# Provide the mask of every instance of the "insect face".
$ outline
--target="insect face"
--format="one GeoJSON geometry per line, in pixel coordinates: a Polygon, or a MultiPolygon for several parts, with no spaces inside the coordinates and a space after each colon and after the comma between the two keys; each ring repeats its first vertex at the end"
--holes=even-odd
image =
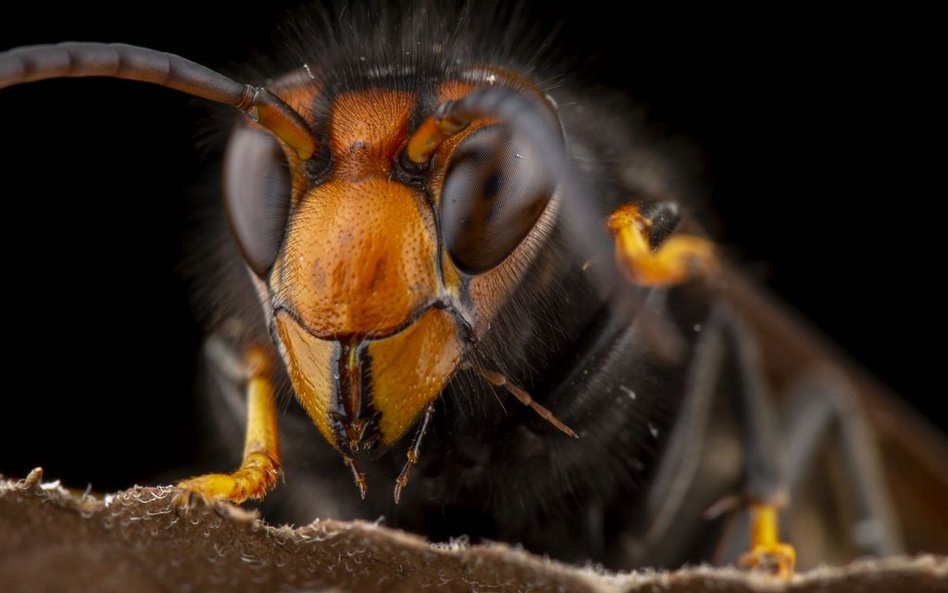
{"type": "Polygon", "coordinates": [[[445,133],[442,113],[417,118],[470,94],[477,83],[447,79],[433,93],[407,92],[383,81],[327,97],[306,78],[283,91],[284,99],[304,114],[325,113],[325,121],[309,121],[325,138],[320,154],[306,160],[254,124],[240,124],[232,135],[225,162],[225,199],[233,231],[252,276],[273,337],[284,360],[295,394],[317,428],[354,469],[360,489],[366,487],[352,457],[356,452],[387,447],[402,438],[437,397],[455,373],[470,344],[476,342],[507,295],[511,283],[534,255],[537,241],[523,241],[530,234],[541,238],[549,224],[537,224],[553,192],[529,147],[514,141],[507,127],[487,120],[457,123],[445,133]]]}

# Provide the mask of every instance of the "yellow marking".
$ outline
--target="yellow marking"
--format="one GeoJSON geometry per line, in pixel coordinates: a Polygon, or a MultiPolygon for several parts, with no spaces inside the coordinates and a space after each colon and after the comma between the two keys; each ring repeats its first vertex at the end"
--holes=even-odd
{"type": "Polygon", "coordinates": [[[615,255],[621,267],[634,283],[649,286],[657,286],[681,283],[698,275],[712,274],[716,266],[716,261],[713,244],[705,239],[696,236],[684,234],[671,236],[662,243],[657,250],[653,250],[649,240],[651,221],[641,215],[637,206],[626,203],[610,215],[607,224],[615,239],[615,255]]]}
{"type": "Polygon", "coordinates": [[[403,331],[387,338],[369,342],[367,349],[372,362],[373,400],[376,409],[380,414],[378,425],[382,438],[381,445],[387,446],[397,441],[415,424],[431,402],[438,398],[445,385],[457,369],[463,348],[454,319],[449,313],[439,309],[430,309],[403,331]]]}
{"type": "Polygon", "coordinates": [[[292,109],[284,106],[262,103],[255,106],[256,114],[255,121],[274,133],[281,140],[294,149],[300,160],[309,160],[318,148],[313,131],[308,126],[304,127],[300,126],[297,121],[289,118],[286,111],[292,112],[292,109]]]}
{"type": "Polygon", "coordinates": [[[421,124],[416,132],[409,138],[406,148],[406,155],[411,162],[420,165],[428,163],[434,153],[446,139],[464,130],[470,122],[463,120],[457,120],[450,117],[439,117],[433,114],[421,124]]]}
{"type": "Polygon", "coordinates": [[[282,257],[277,262],[271,277],[271,288],[288,308],[297,313],[308,331],[323,339],[335,339],[341,335],[357,335],[371,339],[376,335],[388,335],[407,321],[413,312],[439,296],[437,265],[437,240],[434,216],[417,190],[383,176],[353,181],[333,179],[311,190],[295,211],[282,257]]]}
{"type": "Polygon", "coordinates": [[[298,400],[320,432],[329,443],[337,447],[336,437],[329,423],[330,400],[333,388],[333,382],[330,375],[333,367],[334,342],[315,338],[298,324],[291,316],[284,312],[278,312],[275,318],[277,332],[286,354],[285,360],[291,383],[298,400]]]}
{"type": "MultiPolygon", "coordinates": [[[[269,90],[287,104],[291,109],[295,111],[312,127],[313,120],[312,108],[321,89],[317,88],[312,81],[307,79],[301,86],[299,81],[293,82],[288,80],[278,81],[269,90]],[[281,86],[289,83],[291,86],[281,86]]],[[[273,129],[269,129],[280,142],[287,160],[292,177],[292,204],[296,205],[302,197],[302,192],[309,184],[305,163],[305,159],[312,155],[302,158],[297,148],[286,140],[282,134],[273,129]]],[[[244,122],[245,126],[266,130],[263,125],[254,122],[248,118],[244,122]]],[[[328,147],[317,146],[316,150],[328,150],[328,147]]]]}
{"type": "Polygon", "coordinates": [[[793,575],[796,558],[796,551],[794,547],[779,540],[779,515],[776,506],[772,504],[755,503],[750,506],[751,517],[750,522],[750,551],[744,554],[739,560],[739,565],[753,569],[761,569],[771,570],[782,579],[788,579],[793,575]]]}
{"type": "Polygon", "coordinates": [[[209,474],[188,479],[179,483],[178,487],[188,491],[188,495],[195,494],[211,499],[240,503],[248,499],[262,499],[275,486],[281,467],[274,389],[270,377],[272,369],[268,355],[262,349],[254,348],[248,352],[246,362],[250,376],[247,386],[247,396],[248,416],[243,461],[239,469],[229,474],[209,474]]]}

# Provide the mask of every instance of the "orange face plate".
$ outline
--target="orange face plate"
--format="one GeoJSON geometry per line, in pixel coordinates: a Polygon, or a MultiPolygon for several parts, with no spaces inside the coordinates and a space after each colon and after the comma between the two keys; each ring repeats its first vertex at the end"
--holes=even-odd
{"type": "MultiPolygon", "coordinates": [[[[512,259],[474,281],[458,272],[439,241],[435,210],[451,152],[472,131],[492,121],[474,122],[469,129],[446,141],[434,155],[425,190],[397,179],[393,165],[413,130],[409,128],[420,99],[414,92],[371,87],[364,90],[340,93],[330,99],[322,149],[332,151],[330,172],[314,182],[305,175],[305,164],[287,149],[294,185],[291,216],[284,245],[261,296],[268,299],[274,330],[297,397],[323,436],[347,457],[360,450],[390,445],[402,437],[440,394],[461,363],[472,330],[485,327],[508,291],[489,277],[511,279],[532,256],[528,248],[515,251],[512,259]],[[468,285],[480,287],[470,294],[468,285]]],[[[311,122],[321,90],[302,81],[274,90],[311,122]]],[[[427,100],[458,99],[475,87],[467,81],[446,81],[427,100]]]]}
{"type": "MultiPolygon", "coordinates": [[[[287,239],[269,280],[274,325],[297,397],[323,436],[344,453],[393,444],[411,427],[428,404],[436,398],[455,371],[463,350],[453,315],[434,307],[445,301],[434,212],[423,191],[392,179],[394,158],[405,141],[416,96],[403,91],[372,89],[337,95],[331,103],[328,132],[332,164],[331,176],[312,187],[297,187],[287,239]]],[[[297,90],[284,93],[297,105],[305,101],[297,90]]],[[[295,180],[302,165],[288,153],[295,180]]]]}

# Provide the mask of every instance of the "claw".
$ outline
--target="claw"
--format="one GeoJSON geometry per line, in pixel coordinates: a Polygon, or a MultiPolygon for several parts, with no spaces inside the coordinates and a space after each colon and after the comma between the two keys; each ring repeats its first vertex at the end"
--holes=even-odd
{"type": "Polygon", "coordinates": [[[796,559],[796,550],[792,545],[781,543],[776,543],[768,545],[759,545],[754,547],[748,552],[742,555],[738,562],[741,567],[767,572],[774,575],[783,580],[788,580],[793,576],[796,559]]]}
{"type": "Polygon", "coordinates": [[[278,461],[272,456],[265,453],[253,453],[248,455],[240,469],[230,474],[209,474],[180,481],[177,486],[182,489],[173,502],[178,510],[183,507],[192,508],[196,502],[224,501],[239,504],[249,499],[260,500],[275,486],[280,474],[278,461]]]}
{"type": "Polygon", "coordinates": [[[182,514],[187,515],[189,512],[200,504],[209,504],[210,502],[206,497],[192,490],[184,488],[183,489],[179,483],[178,487],[181,488],[172,499],[172,507],[177,514],[182,514]]]}
{"type": "Polygon", "coordinates": [[[755,570],[766,571],[784,580],[788,580],[793,576],[796,559],[796,550],[792,545],[781,542],[778,537],[778,511],[774,504],[755,503],[750,506],[751,516],[750,535],[751,547],[750,551],[741,556],[738,562],[740,566],[755,570]]]}

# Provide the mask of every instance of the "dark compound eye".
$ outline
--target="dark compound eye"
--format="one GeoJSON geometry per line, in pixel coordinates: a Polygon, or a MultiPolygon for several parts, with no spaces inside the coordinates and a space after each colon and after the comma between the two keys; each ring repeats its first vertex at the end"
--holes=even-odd
{"type": "Polygon", "coordinates": [[[291,194],[290,171],[284,154],[276,139],[267,131],[250,128],[238,128],[232,136],[228,145],[224,169],[224,200],[232,230],[247,264],[259,277],[265,278],[275,261],[282,242],[289,213],[291,194]]]}
{"type": "Polygon", "coordinates": [[[549,201],[553,188],[540,166],[540,158],[526,144],[511,137],[506,126],[495,125],[482,128],[470,134],[453,152],[443,187],[440,206],[443,237],[450,255],[457,267],[468,274],[483,273],[502,263],[514,250],[533,228],[549,201]]]}

